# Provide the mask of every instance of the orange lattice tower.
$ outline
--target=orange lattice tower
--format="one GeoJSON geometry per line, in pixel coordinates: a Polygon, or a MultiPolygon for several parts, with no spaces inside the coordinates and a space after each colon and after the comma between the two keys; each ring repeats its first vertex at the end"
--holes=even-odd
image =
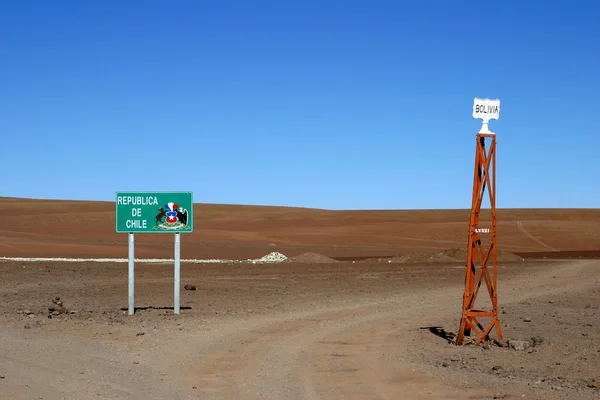
{"type": "Polygon", "coordinates": [[[489,334],[495,326],[498,339],[502,341],[502,336],[498,313],[497,278],[496,211],[496,135],[487,128],[490,119],[498,119],[500,107],[499,100],[480,99],[476,98],[473,109],[473,117],[483,121],[482,128],[476,136],[476,150],[472,199],[468,240],[468,252],[466,270],[465,285],[460,326],[456,340],[456,345],[463,345],[464,336],[470,336],[471,330],[475,331],[477,343],[486,343],[489,339],[489,334]],[[490,226],[480,227],[481,208],[486,192],[490,201],[491,221],[490,226]],[[485,282],[491,303],[490,307],[477,307],[476,302],[482,282],[485,282]],[[481,235],[489,236],[488,246],[483,245],[481,235]],[[486,139],[491,139],[490,149],[486,151],[486,139]],[[492,277],[490,273],[490,260],[491,261],[492,277]]]}

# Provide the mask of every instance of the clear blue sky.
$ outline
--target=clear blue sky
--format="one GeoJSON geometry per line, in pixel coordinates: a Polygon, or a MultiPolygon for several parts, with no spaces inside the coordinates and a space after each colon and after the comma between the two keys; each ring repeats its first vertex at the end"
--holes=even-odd
{"type": "Polygon", "coordinates": [[[192,190],[196,202],[301,206],[338,209],[470,208],[475,136],[481,124],[470,116],[475,96],[501,99],[500,119],[489,124],[498,137],[498,207],[600,207],[599,125],[600,119],[600,3],[589,1],[443,1],[321,0],[105,1],[0,1],[0,133],[2,138],[1,163],[5,173],[0,195],[46,198],[114,200],[115,191],[192,190]]]}

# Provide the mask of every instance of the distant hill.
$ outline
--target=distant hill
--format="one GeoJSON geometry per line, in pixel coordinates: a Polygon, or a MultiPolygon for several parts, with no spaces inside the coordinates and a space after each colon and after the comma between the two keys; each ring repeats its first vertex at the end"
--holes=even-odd
{"type": "MultiPolygon", "coordinates": [[[[373,257],[398,255],[404,252],[419,250],[441,250],[466,246],[470,210],[363,210],[341,211],[288,207],[208,204],[194,204],[194,233],[182,236],[182,256],[186,258],[247,258],[261,256],[275,249],[289,256],[313,251],[331,257],[373,257]]],[[[0,197],[0,206],[7,210],[0,231],[0,256],[127,257],[127,235],[115,233],[115,202],[55,200],[44,200],[0,197]]],[[[556,253],[560,251],[582,252],[600,250],[600,209],[497,209],[499,250],[517,253],[556,253]]],[[[166,234],[136,234],[136,257],[172,257],[173,236],[166,234]]],[[[483,211],[481,226],[485,226],[490,217],[483,211]]]]}

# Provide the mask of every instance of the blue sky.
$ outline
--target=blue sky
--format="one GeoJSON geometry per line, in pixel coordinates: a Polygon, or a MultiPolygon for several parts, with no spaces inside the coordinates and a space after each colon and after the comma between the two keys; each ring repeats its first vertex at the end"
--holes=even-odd
{"type": "Polygon", "coordinates": [[[0,1],[0,130],[3,141],[0,162],[6,175],[0,196],[72,199],[114,200],[115,191],[193,191],[196,202],[300,206],[336,209],[418,209],[470,207],[475,136],[481,124],[470,116],[475,96],[501,99],[500,119],[489,125],[497,134],[498,207],[599,207],[598,147],[600,106],[600,3],[577,1],[528,1],[480,2],[351,0],[254,1],[65,1],[0,1]]]}

